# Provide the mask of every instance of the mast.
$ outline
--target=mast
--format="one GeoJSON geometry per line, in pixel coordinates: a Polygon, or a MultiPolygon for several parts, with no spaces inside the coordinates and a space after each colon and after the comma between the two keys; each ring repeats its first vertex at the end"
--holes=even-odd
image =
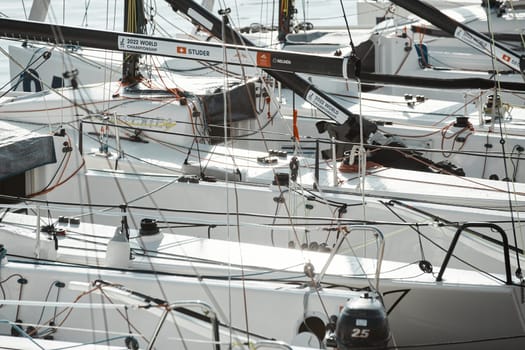
{"type": "Polygon", "coordinates": [[[50,1],[51,0],[34,0],[32,4],[32,5],[29,16],[29,20],[41,21],[45,21],[48,12],[50,1]]]}
{"type": "Polygon", "coordinates": [[[291,32],[291,28],[296,11],[295,4],[295,0],[279,0],[279,15],[278,36],[278,40],[282,43],[286,41],[286,36],[291,32]]]}
{"type": "MultiPolygon", "coordinates": [[[[139,34],[146,34],[146,20],[144,12],[144,7],[143,0],[125,0],[124,15],[124,25],[123,27],[125,32],[139,34]]],[[[123,55],[122,78],[122,83],[125,85],[135,85],[142,77],[139,71],[139,63],[141,55],[136,53],[132,53],[124,52],[123,55]]]]}

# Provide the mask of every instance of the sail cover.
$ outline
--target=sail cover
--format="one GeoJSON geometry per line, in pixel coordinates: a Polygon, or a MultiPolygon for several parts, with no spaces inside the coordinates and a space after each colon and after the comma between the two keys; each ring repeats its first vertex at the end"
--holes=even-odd
{"type": "Polygon", "coordinates": [[[0,139],[0,180],[19,174],[46,164],[56,163],[56,159],[54,143],[52,136],[44,136],[36,134],[23,137],[13,137],[12,133],[8,138],[4,133],[0,139]]]}
{"type": "MultiPolygon", "coordinates": [[[[255,85],[252,81],[247,83],[235,86],[226,92],[228,119],[229,122],[235,122],[248,119],[254,119],[258,116],[255,111],[255,85]]],[[[222,126],[224,118],[224,111],[225,107],[223,91],[218,91],[212,94],[201,96],[203,103],[206,116],[208,123],[222,126]]]]}

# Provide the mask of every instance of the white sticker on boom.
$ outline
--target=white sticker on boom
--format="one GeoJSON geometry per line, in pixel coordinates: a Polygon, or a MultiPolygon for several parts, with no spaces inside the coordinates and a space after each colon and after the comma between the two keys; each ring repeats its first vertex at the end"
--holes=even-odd
{"type": "Polygon", "coordinates": [[[315,92],[311,90],[307,94],[306,99],[307,101],[331,118],[341,124],[345,123],[348,117],[344,114],[336,107],[328,101],[315,92]]]}
{"type": "Polygon", "coordinates": [[[119,50],[126,50],[142,52],[147,53],[159,53],[160,46],[161,41],[151,39],[132,37],[128,36],[124,36],[118,35],[118,46],[119,50]]]}
{"type": "Polygon", "coordinates": [[[455,37],[471,46],[488,55],[493,55],[496,59],[514,69],[519,72],[520,70],[520,59],[510,52],[506,52],[495,45],[491,49],[491,43],[484,40],[464,30],[460,27],[457,27],[454,34],[455,37]]]}

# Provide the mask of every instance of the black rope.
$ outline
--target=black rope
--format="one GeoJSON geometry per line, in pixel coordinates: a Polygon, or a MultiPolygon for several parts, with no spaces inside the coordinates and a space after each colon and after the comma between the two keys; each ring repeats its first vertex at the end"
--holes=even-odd
{"type": "MultiPolygon", "coordinates": [[[[507,182],[508,194],[509,211],[511,218],[511,224],[513,237],[515,246],[518,247],[518,242],[517,238],[516,225],[514,215],[513,203],[512,198],[511,192],[509,188],[511,184],[508,180],[507,182]]],[[[503,137],[503,132],[501,120],[498,117],[499,123],[499,128],[501,137],[500,142],[502,152],[504,168],[505,178],[509,179],[508,165],[507,164],[505,149],[505,140],[503,137]]],[[[516,276],[521,279],[523,278],[520,264],[520,260],[518,252],[516,250],[516,261],[517,265],[516,276]]]]}
{"type": "MultiPolygon", "coordinates": [[[[493,108],[493,116],[498,122],[499,129],[501,150],[503,158],[504,171],[506,179],[509,179],[509,173],[505,150],[505,142],[501,118],[502,120],[503,116],[501,115],[496,116],[497,111],[499,110],[498,101],[499,82],[494,74],[494,85],[493,108]]],[[[511,217],[511,221],[514,244],[517,248],[518,243],[514,215],[511,193],[509,189],[508,194],[509,209],[511,217]]],[[[494,38],[491,36],[491,45],[489,45],[491,57],[491,62],[494,72],[497,72],[495,64],[494,42],[494,38]]],[[[516,259],[517,265],[516,276],[521,279],[523,278],[518,251],[516,251],[516,259]]],[[[487,20],[487,26],[488,32],[492,33],[490,20],[487,20]]],[[[486,9],[487,13],[487,18],[490,18],[489,8],[488,5],[486,9]]],[[[509,187],[510,183],[507,183],[507,187],[509,187]]]]}
{"type": "Polygon", "coordinates": [[[352,49],[353,54],[354,53],[356,52],[355,47],[353,42],[349,25],[347,17],[345,11],[343,3],[343,0],[340,0],[341,10],[342,8],[343,17],[345,21],[345,23],[349,38],[349,43],[352,49]]]}

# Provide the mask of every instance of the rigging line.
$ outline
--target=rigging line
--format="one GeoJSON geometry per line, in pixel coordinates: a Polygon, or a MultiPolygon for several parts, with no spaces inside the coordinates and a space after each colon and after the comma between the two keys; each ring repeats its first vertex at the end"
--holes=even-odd
{"type": "MultiPolygon", "coordinates": [[[[51,185],[59,173],[61,174],[57,180],[57,184],[58,183],[60,182],[70,160],[72,151],[70,152],[64,152],[63,156],[55,172],[52,177],[49,181],[47,185],[43,188],[43,191],[48,189],[51,185]]],[[[71,140],[68,135],[68,144],[71,145],[71,140]]]]}
{"type": "MultiPolygon", "coordinates": [[[[33,261],[28,261],[26,256],[21,256],[13,254],[8,254],[8,256],[23,259],[21,260],[12,260],[22,264],[36,264],[40,266],[57,266],[68,267],[76,269],[94,268],[98,268],[102,270],[115,270],[115,268],[109,267],[104,267],[87,263],[62,263],[41,258],[33,261]]],[[[303,272],[297,272],[296,276],[273,278],[264,279],[267,281],[280,282],[289,285],[304,286],[305,276],[303,272]]],[[[157,274],[165,276],[196,277],[193,274],[177,273],[161,271],[155,271],[140,269],[133,269],[134,272],[147,275],[157,274]]],[[[361,290],[363,287],[358,288],[333,282],[324,282],[322,285],[329,288],[342,288],[352,290],[361,290]]],[[[265,269],[267,272],[249,274],[248,276],[255,276],[267,273],[276,272],[281,272],[298,267],[299,265],[295,264],[279,269],[265,269]]],[[[216,275],[212,274],[210,275],[201,275],[200,278],[205,279],[223,281],[231,276],[216,275]]],[[[15,277],[24,277],[18,274],[13,274],[7,278],[9,279],[15,277]]],[[[260,281],[260,279],[256,278],[254,279],[247,279],[251,281],[260,281]]],[[[231,275],[236,278],[240,278],[240,275],[231,275]]],[[[387,271],[395,271],[397,268],[387,271]]],[[[362,274],[356,274],[356,276],[362,276],[362,274]]],[[[407,266],[402,266],[400,268],[403,268],[407,266]]]]}
{"type": "MultiPolygon", "coordinates": [[[[457,229],[459,222],[452,222],[440,216],[436,215],[424,210],[405,203],[399,200],[391,200],[387,203],[400,205],[405,208],[416,213],[426,216],[432,219],[434,222],[438,222],[441,227],[453,227],[457,229]]],[[[465,232],[472,234],[481,238],[486,241],[490,242],[499,246],[503,246],[501,241],[471,229],[466,229],[465,232]]],[[[521,254],[523,254],[523,250],[516,246],[509,245],[509,249],[512,250],[517,251],[521,254]]],[[[498,221],[485,221],[488,222],[497,224],[500,223],[508,223],[508,221],[496,222],[498,221]]]]}
{"type": "MultiPolygon", "coordinates": [[[[397,68],[394,72],[394,75],[400,74],[399,73],[407,61],[411,53],[411,50],[403,50],[405,53],[403,58],[400,62],[398,67],[397,68]]],[[[408,47],[412,48],[413,40],[411,37],[407,36],[410,42],[408,47]]],[[[425,56],[423,55],[422,55],[423,57],[425,56]]]]}
{"type": "MultiPolygon", "coordinates": [[[[479,157],[490,158],[496,158],[501,159],[502,157],[500,152],[489,152],[485,147],[485,151],[481,152],[477,151],[461,151],[450,149],[448,150],[432,148],[400,147],[396,146],[374,145],[372,147],[379,149],[392,150],[401,152],[406,151],[422,152],[427,153],[439,153],[445,155],[446,152],[449,156],[453,154],[458,155],[479,157]]],[[[348,142],[344,142],[340,141],[341,144],[353,146],[357,143],[348,142]]],[[[485,133],[487,140],[487,144],[490,139],[489,137],[494,134],[489,133],[485,133]]],[[[517,158],[518,161],[522,158],[516,156],[513,158],[511,155],[510,159],[517,158]]],[[[410,138],[410,134],[406,136],[401,136],[399,137],[410,138]]],[[[419,136],[415,136],[414,138],[419,138],[419,136]]],[[[383,131],[382,128],[378,130],[383,131]]],[[[438,131],[432,134],[436,134],[438,131]]],[[[421,137],[425,137],[422,134],[421,137]]],[[[458,133],[453,134],[457,135],[458,133]]]]}
{"type": "Polygon", "coordinates": [[[282,199],[283,200],[285,199],[282,197],[283,193],[281,193],[279,197],[275,197],[277,198],[276,202],[276,206],[274,215],[272,223],[272,228],[270,232],[272,246],[275,246],[274,236],[274,232],[273,225],[275,225],[277,219],[277,215],[279,210],[279,207],[282,199]]]}
{"type": "MultiPolygon", "coordinates": [[[[284,207],[288,215],[291,216],[291,212],[286,202],[284,202],[284,207]]],[[[299,242],[298,234],[297,234],[292,222],[292,228],[294,235],[296,241],[299,242]]],[[[266,149],[268,150],[269,148],[263,133],[262,134],[262,139],[266,149]]],[[[257,122],[259,125],[259,130],[261,130],[260,118],[256,118],[257,122]]],[[[241,36],[240,41],[241,39],[241,45],[244,45],[244,42],[242,42],[243,38],[241,36]]],[[[275,169],[271,169],[275,177],[276,173],[275,175],[275,169]]],[[[278,184],[279,190],[282,192],[280,184],[278,184]]],[[[228,17],[225,18],[230,18],[228,13],[224,14],[228,17]]],[[[244,75],[244,68],[242,65],[243,73],[244,75]]],[[[234,162],[235,164],[235,159],[231,158],[234,162]]]]}
{"type": "MultiPolygon", "coordinates": [[[[301,265],[293,265],[280,268],[270,268],[260,269],[244,275],[246,281],[262,281],[256,276],[271,275],[277,272],[284,272],[298,267],[301,265]]],[[[264,281],[283,283],[290,285],[304,286],[304,273],[291,271],[295,274],[288,277],[270,278],[265,278],[264,281]]],[[[64,266],[83,269],[88,268],[102,268],[88,263],[58,263],[54,261],[39,258],[38,262],[28,262],[33,264],[37,264],[41,266],[64,266]]],[[[194,274],[168,272],[164,271],[155,271],[140,269],[133,269],[132,272],[150,275],[158,274],[156,275],[179,277],[195,277],[194,274]]],[[[220,275],[212,274],[210,275],[200,275],[199,278],[217,281],[223,281],[227,279],[232,279],[238,282],[243,276],[231,274],[229,275],[220,275]]],[[[323,286],[334,288],[348,288],[353,290],[356,288],[343,285],[337,283],[325,282],[323,286]]],[[[160,259],[169,260],[187,261],[193,263],[200,260],[192,259],[186,260],[178,258],[178,256],[170,257],[159,256],[160,259]]],[[[26,256],[20,256],[13,254],[7,254],[11,258],[21,258],[25,260],[12,260],[18,263],[28,263],[26,256]]],[[[221,261],[217,262],[202,260],[202,262],[210,264],[223,264],[221,261]]],[[[114,270],[114,268],[104,266],[103,270],[114,270]]],[[[146,256],[143,254],[136,252],[137,255],[146,256]]],[[[364,276],[361,274],[355,274],[355,276],[364,276]]]]}
{"type": "MultiPolygon", "coordinates": [[[[207,165],[203,167],[201,159],[201,154],[198,140],[197,142],[195,142],[195,143],[197,151],[197,156],[199,167],[200,173],[200,177],[201,179],[205,177],[204,172],[204,171],[207,167],[207,165]]],[[[211,161],[211,157],[209,157],[208,160],[209,163],[211,161]]],[[[196,137],[195,132],[195,130],[193,130],[194,132],[194,137],[196,137]]],[[[213,155],[213,153],[210,154],[213,155]]],[[[193,145],[193,140],[192,143],[193,145]]]]}
{"type": "MultiPolygon", "coordinates": [[[[73,96],[73,100],[66,98],[63,94],[58,92],[58,89],[53,88],[42,82],[49,90],[53,91],[66,100],[71,103],[72,103],[76,110],[79,107],[86,112],[90,113],[91,111],[83,107],[88,104],[81,93],[76,90],[78,90],[79,82],[77,78],[79,73],[73,68],[68,71],[71,82],[73,96]],[[82,103],[81,105],[77,103],[75,98],[76,92],[78,92],[82,103]]],[[[52,26],[52,31],[53,31],[56,43],[62,43],[63,53],[62,57],[64,66],[68,66],[65,64],[65,60],[68,60],[70,68],[74,66],[72,65],[71,57],[66,50],[63,49],[63,48],[68,46],[63,37],[62,31],[54,26],[52,26]]],[[[52,6],[50,16],[54,17],[56,23],[56,16],[53,10],[52,6]]],[[[85,14],[87,17],[87,10],[90,5],[86,5],[85,10],[85,14]]],[[[76,111],[76,115],[79,115],[78,111],[76,111]]]]}
{"type": "Polygon", "coordinates": [[[512,150],[511,153],[510,160],[512,164],[513,168],[513,170],[512,181],[515,182],[517,178],[517,174],[519,167],[519,162],[521,159],[521,155],[523,153],[519,151],[519,145],[515,145],[512,150]],[[513,154],[515,154],[515,152],[517,153],[516,162],[514,162],[514,159],[513,154]]]}
{"type": "MultiPolygon", "coordinates": [[[[272,32],[274,27],[275,29],[275,22],[276,6],[278,5],[276,1],[272,1],[271,4],[272,4],[271,15],[271,30],[272,32]]],[[[269,46],[272,47],[273,47],[274,43],[274,35],[270,35],[270,39],[269,46]]]]}
{"type": "MultiPolygon", "coordinates": [[[[215,305],[219,313],[223,319],[228,319],[224,313],[220,305],[217,301],[215,297],[207,284],[203,281],[202,276],[198,271],[196,266],[192,263],[190,265],[194,273],[193,277],[195,277],[199,280],[202,287],[207,296],[209,297],[211,302],[215,305]]],[[[161,217],[164,217],[164,214],[156,204],[155,205],[161,217]]],[[[162,288],[160,284],[160,280],[157,279],[157,282],[165,298],[166,295],[162,288]]],[[[153,263],[149,260],[151,268],[154,270],[153,263]]]]}
{"type": "MultiPolygon", "coordinates": [[[[486,10],[488,31],[491,35],[490,48],[492,66],[495,73],[494,76],[495,84],[494,91],[492,116],[493,122],[497,122],[499,127],[500,143],[502,152],[505,177],[509,180],[509,173],[505,149],[505,143],[502,120],[504,116],[499,114],[501,113],[497,101],[498,93],[500,84],[498,79],[499,75],[495,63],[495,42],[490,13],[490,6],[486,6],[486,10]]],[[[511,217],[511,224],[514,242],[514,244],[517,248],[518,243],[516,226],[514,218],[513,201],[512,196],[511,185],[510,181],[506,181],[508,196],[509,209],[511,217]]],[[[517,267],[516,274],[521,280],[523,277],[519,256],[519,254],[516,250],[516,259],[517,267]]]]}
{"type": "MultiPolygon", "coordinates": [[[[0,98],[5,96],[8,92],[16,90],[21,81],[23,81],[22,74],[29,74],[33,78],[38,80],[34,73],[30,71],[31,66],[37,63],[40,58],[44,58],[44,61],[38,64],[34,69],[35,71],[39,68],[46,62],[49,57],[48,55],[49,51],[43,51],[45,52],[34,59],[35,53],[41,50],[37,50],[32,56],[24,69],[20,72],[18,76],[14,76],[0,88],[0,91],[6,91],[0,95],[0,98]],[[5,89],[9,84],[13,83],[13,82],[18,79],[17,83],[12,85],[9,89],[5,89]]],[[[9,60],[13,59],[11,55],[0,46],[0,50],[9,60]]],[[[40,49],[43,50],[43,48],[40,49]]]]}
{"type": "MultiPolygon", "coordinates": [[[[295,231],[295,227],[292,222],[292,229],[294,233],[295,237],[295,238],[298,242],[298,234],[296,230],[295,231]]],[[[285,201],[284,206],[288,215],[290,215],[290,211],[288,206],[286,202],[285,201]]],[[[280,191],[282,192],[281,187],[281,186],[278,182],[277,185],[278,186],[280,191]]],[[[228,15],[228,11],[223,10],[223,13],[224,11],[227,17],[228,15]]],[[[225,139],[227,139],[226,128],[225,130],[225,139]]],[[[224,30],[224,19],[223,21],[223,32],[224,30]]],[[[225,114],[225,124],[226,122],[226,112],[225,114]]],[[[257,120],[260,124],[259,118],[257,118],[257,120]]],[[[274,170],[273,170],[274,172],[276,171],[274,170]]],[[[226,100],[225,103],[226,105],[226,100]]]]}
{"type": "MultiPolygon", "coordinates": [[[[74,151],[72,145],[73,144],[70,137],[66,133],[67,139],[67,147],[71,147],[71,151],[66,152],[61,163],[61,166],[65,160],[65,164],[61,171],[60,170],[60,175],[57,180],[57,183],[61,183],[59,182],[62,181],[65,172],[74,151]]],[[[63,142],[63,146],[66,146],[65,142],[64,144],[63,142]]],[[[70,176],[67,178],[71,178],[70,176]]]]}
{"type": "MultiPolygon", "coordinates": [[[[224,314],[219,304],[211,292],[210,288],[202,280],[202,276],[198,271],[196,267],[192,263],[190,265],[195,275],[200,282],[200,284],[203,288],[205,292],[216,307],[218,311],[223,319],[227,319],[224,314]]],[[[159,289],[164,299],[167,300],[167,294],[164,289],[160,280],[160,276],[155,273],[155,278],[159,289]]],[[[164,214],[160,209],[153,196],[149,196],[149,197],[160,216],[164,219],[164,214]]],[[[148,260],[149,265],[151,271],[155,271],[155,266],[150,256],[148,260]]],[[[141,179],[140,182],[145,190],[146,188],[144,183],[141,179]]],[[[134,219],[133,221],[136,225],[134,219]]],[[[132,170],[136,171],[135,169],[132,170]]]]}
{"type": "MultiPolygon", "coordinates": [[[[308,194],[308,200],[310,200],[310,198],[315,201],[315,202],[324,204],[329,206],[338,209],[344,206],[347,207],[357,206],[361,206],[362,204],[363,203],[355,204],[349,204],[341,201],[337,201],[332,199],[329,199],[319,195],[317,191],[313,191],[301,185],[299,185],[301,190],[302,191],[308,194]]],[[[296,190],[297,189],[291,189],[299,194],[302,194],[296,190]]],[[[321,192],[322,194],[322,191],[318,191],[321,192]]]]}
{"type": "MultiPolygon", "coordinates": [[[[81,169],[84,168],[85,164],[85,160],[83,157],[80,165],[66,178],[62,181],[59,181],[52,186],[44,189],[38,192],[25,195],[29,198],[47,193],[56,188],[64,184],[74,177],[74,176],[78,174],[81,169]]],[[[65,171],[65,168],[62,170],[65,171]]]]}
{"type": "MultiPolygon", "coordinates": [[[[175,314],[181,314],[197,320],[209,323],[212,323],[211,317],[204,313],[204,314],[194,311],[187,307],[182,306],[180,307],[171,307],[166,301],[155,298],[132,291],[131,292],[132,294],[142,299],[143,297],[147,305],[139,305],[138,308],[148,310],[154,309],[169,310],[174,324],[179,329],[175,319],[175,314]]],[[[217,319],[218,326],[223,327],[228,327],[231,331],[230,336],[233,332],[251,335],[260,339],[270,339],[265,336],[226,324],[217,319]]],[[[102,289],[106,286],[110,287],[121,288],[121,285],[113,285],[100,279],[99,283],[100,293],[111,301],[109,297],[102,289]]],[[[179,332],[180,338],[176,340],[185,340],[179,332]]],[[[200,342],[199,340],[193,339],[189,340],[200,342]]],[[[224,344],[234,344],[230,341],[229,343],[222,343],[224,344]]],[[[130,292],[126,287],[122,288],[130,292]]],[[[211,342],[214,344],[219,344],[216,342],[211,342]]],[[[238,344],[239,339],[236,339],[238,344]]]]}
{"type": "MultiPolygon", "coordinates": [[[[473,178],[467,178],[450,173],[449,175],[455,177],[462,182],[466,182],[470,184],[477,185],[477,187],[472,187],[467,184],[461,185],[457,184],[453,185],[451,184],[447,186],[458,188],[474,189],[479,190],[501,193],[519,195],[524,195],[525,193],[521,192],[511,191],[510,189],[511,181],[506,181],[507,190],[503,189],[486,184],[481,183],[473,178]]],[[[389,176],[385,176],[378,173],[371,174],[380,178],[401,180],[402,181],[409,181],[389,176]]],[[[437,182],[421,180],[409,180],[411,181],[426,184],[443,185],[437,182]]],[[[427,164],[419,160],[414,159],[423,164],[427,164]]],[[[445,173],[448,171],[444,171],[445,173]]]]}
{"type": "MultiPolygon", "coordinates": [[[[497,117],[495,114],[498,109],[496,107],[496,98],[500,90],[501,90],[499,78],[499,72],[496,66],[495,47],[495,42],[494,33],[492,27],[492,17],[490,11],[490,6],[486,6],[487,26],[488,33],[490,34],[490,55],[492,68],[494,73],[493,76],[495,85],[494,86],[494,99],[493,118],[497,117]]],[[[502,115],[498,117],[503,117],[502,115]]]]}
{"type": "Polygon", "coordinates": [[[356,79],[358,90],[359,113],[360,119],[359,123],[360,131],[359,129],[360,136],[359,153],[359,157],[358,161],[360,174],[359,173],[360,179],[359,185],[361,188],[361,197],[363,218],[366,220],[367,216],[365,194],[365,183],[367,172],[366,168],[367,160],[367,152],[364,145],[364,131],[363,127],[362,104],[361,97],[362,87],[360,79],[357,73],[356,75],[356,79]]]}
{"type": "MultiPolygon", "coordinates": [[[[483,157],[483,165],[481,174],[481,178],[485,178],[487,169],[488,161],[489,160],[488,155],[489,151],[489,147],[485,147],[485,154],[483,157]]],[[[488,145],[489,143],[489,135],[487,132],[486,136],[486,140],[485,144],[488,145]]]]}
{"type": "MultiPolygon", "coordinates": [[[[173,209],[163,208],[160,210],[164,212],[185,213],[193,213],[224,216],[225,212],[214,211],[196,210],[173,209]]],[[[61,202],[57,202],[38,200],[29,199],[21,197],[3,196],[1,197],[6,198],[20,200],[24,200],[27,202],[43,203],[44,204],[48,203],[57,205],[76,206],[84,208],[84,204],[61,202]]],[[[292,220],[318,220],[320,223],[308,224],[303,225],[325,225],[321,222],[325,221],[332,222],[334,217],[321,217],[299,216],[293,216],[292,220]]],[[[239,215],[243,216],[267,218],[273,218],[273,214],[264,214],[245,212],[239,212],[239,215]]],[[[398,225],[397,223],[393,222],[367,221],[368,223],[382,225],[398,225]]],[[[341,219],[342,223],[350,224],[357,223],[363,223],[363,220],[341,219]]],[[[127,208],[141,210],[153,210],[150,206],[144,207],[127,205],[127,208]]],[[[90,204],[86,204],[89,206],[106,208],[111,206],[106,204],[102,205],[90,204]]],[[[289,216],[279,216],[278,219],[289,219],[289,216]]],[[[120,209],[120,206],[112,206],[113,209],[118,208],[120,209]]],[[[42,208],[38,204],[35,208],[42,208]]],[[[172,221],[163,221],[170,224],[172,221]]],[[[49,207],[52,209],[56,209],[58,207],[49,207]]],[[[286,226],[285,224],[277,226],[286,226]]],[[[17,206],[17,208],[21,208],[21,206],[17,206]]]]}
{"type": "MultiPolygon", "coordinates": [[[[294,276],[276,279],[270,279],[276,281],[295,279],[299,279],[304,277],[304,273],[293,270],[302,266],[302,263],[290,265],[278,268],[266,267],[262,267],[259,265],[246,265],[238,263],[232,265],[228,262],[220,260],[214,260],[206,258],[194,257],[190,257],[180,254],[147,250],[133,247],[135,255],[148,258],[152,256],[161,260],[171,261],[175,261],[204,264],[216,266],[225,266],[229,265],[238,268],[248,268],[251,270],[255,270],[255,272],[236,274],[231,274],[231,272],[224,276],[215,274],[211,274],[210,276],[199,276],[202,278],[229,279],[229,278],[238,279],[246,279],[246,277],[275,273],[276,272],[291,272],[294,276]]],[[[189,276],[185,274],[159,271],[152,272],[153,273],[163,273],[167,275],[182,276],[189,276]]],[[[135,272],[140,270],[134,269],[135,272]]]]}
{"type": "MultiPolygon", "coordinates": [[[[115,310],[122,318],[126,323],[128,327],[128,335],[132,335],[132,330],[141,337],[144,341],[149,342],[149,339],[141,332],[139,328],[134,325],[130,320],[128,316],[128,308],[127,305],[124,309],[124,312],[117,308],[115,310]]],[[[102,284],[99,284],[90,291],[89,295],[94,292],[98,290],[106,299],[103,299],[102,302],[107,299],[110,303],[110,304],[114,304],[114,301],[104,292],[102,284]]],[[[107,313],[103,312],[105,319],[107,313]]],[[[109,332],[105,335],[109,338],[109,332]]],[[[106,326],[105,329],[107,330],[110,328],[106,326]]]]}
{"type": "MultiPolygon", "coordinates": [[[[92,113],[88,108],[81,104],[79,106],[76,101],[71,99],[64,94],[60,91],[59,90],[52,87],[45,82],[44,81],[40,81],[42,85],[48,89],[48,90],[52,91],[76,107],[78,107],[88,113],[92,113]]],[[[13,58],[9,60],[14,63],[16,65],[21,69],[23,70],[24,66],[19,62],[13,58]]],[[[5,50],[4,49],[0,47],[0,51],[5,52],[5,50]]],[[[54,45],[52,50],[57,47],[54,45]]],[[[33,74],[33,77],[37,78],[39,77],[35,77],[33,74]]]]}
{"type": "MultiPolygon", "coordinates": [[[[421,256],[423,260],[426,260],[424,252],[424,249],[422,244],[421,237],[422,236],[428,240],[428,241],[432,242],[432,240],[428,239],[420,230],[416,222],[415,226],[414,224],[407,225],[409,227],[417,233],[419,241],[419,245],[421,256]]],[[[380,201],[385,207],[387,209],[393,214],[400,220],[405,223],[407,222],[402,216],[395,211],[393,210],[392,206],[387,203],[380,201]]],[[[438,245],[438,249],[439,248],[446,252],[446,250],[438,245]]]]}
{"type": "MultiPolygon", "coordinates": [[[[231,102],[228,97],[228,76],[226,73],[223,77],[224,86],[223,89],[223,106],[224,112],[223,116],[224,138],[224,143],[226,147],[226,150],[229,150],[228,143],[228,125],[229,107],[231,106],[231,102]]],[[[245,275],[244,260],[243,254],[241,252],[240,258],[242,281],[243,311],[244,309],[244,323],[247,330],[251,329],[249,326],[248,311],[247,294],[244,276],[245,275]]],[[[239,250],[241,247],[241,241],[240,216],[238,215],[239,207],[239,197],[237,185],[237,181],[233,181],[234,203],[236,213],[235,218],[237,225],[236,229],[238,246],[239,250]]],[[[218,13],[222,15],[221,28],[222,36],[225,37],[226,25],[230,20],[229,14],[231,10],[222,6],[218,13]]],[[[230,222],[230,204],[229,197],[228,194],[226,198],[227,214],[227,228],[228,238],[230,239],[231,226],[229,226],[230,222]]],[[[223,46],[223,64],[228,72],[228,64],[226,54],[226,46],[223,46]]],[[[228,170],[225,168],[225,175],[226,190],[229,190],[228,170]]],[[[231,288],[231,284],[228,290],[230,304],[232,301],[231,288]]],[[[232,309],[230,306],[229,311],[229,320],[232,320],[232,309]]],[[[231,272],[231,264],[230,255],[228,255],[228,265],[231,272]]],[[[230,155],[236,169],[237,167],[234,157],[230,155]]],[[[247,342],[250,343],[250,333],[247,333],[247,342]]],[[[241,67],[243,76],[245,74],[243,65],[241,67]]],[[[231,282],[229,277],[227,282],[231,283],[231,282]]],[[[230,323],[230,330],[232,325],[230,323]]],[[[230,337],[232,334],[230,331],[230,337]]]]}
{"type": "MultiPolygon", "coordinates": [[[[63,328],[64,324],[67,320],[73,311],[74,307],[70,306],[66,307],[57,313],[54,317],[56,318],[57,316],[64,315],[62,321],[55,323],[57,324],[52,327],[56,329],[63,328]]],[[[91,301],[91,293],[100,288],[97,286],[87,291],[82,292],[74,299],[73,303],[77,303],[83,298],[88,295],[91,301]]],[[[130,325],[138,335],[145,340],[148,339],[140,332],[141,331],[132,324],[130,325]]],[[[97,331],[103,334],[104,332],[109,339],[107,324],[103,331],[97,331]]],[[[92,324],[90,330],[93,332],[96,328],[92,320],[92,324]]],[[[117,309],[117,311],[123,318],[123,315],[121,311],[117,309]]],[[[49,320],[45,323],[49,323],[53,320],[49,320]]],[[[91,310],[92,314],[95,310],[91,310]]],[[[67,329],[71,329],[69,326],[67,329]]]]}
{"type": "MultiPolygon", "coordinates": [[[[261,79],[261,82],[265,85],[266,91],[270,92],[272,90],[268,88],[267,83],[263,80],[265,79],[261,79]]],[[[246,79],[246,75],[244,70],[244,66],[242,64],[241,66],[243,79],[246,79]]],[[[239,38],[241,41],[237,44],[241,45],[245,45],[245,44],[242,37],[239,38]]],[[[259,118],[257,118],[257,122],[259,125],[259,130],[261,130],[262,129],[259,118]]],[[[268,149],[269,148],[266,143],[264,140],[266,149],[268,149]]],[[[231,16],[230,18],[228,14],[228,19],[229,17],[231,21],[231,16]]],[[[251,62],[254,64],[255,66],[255,62],[251,62]]],[[[240,58],[241,54],[241,52],[239,56],[240,58]]],[[[279,108],[278,108],[275,110],[279,110],[279,108]]],[[[264,134],[263,136],[263,141],[264,139],[264,134]]],[[[274,99],[271,100],[274,101],[274,99]]]]}
{"type": "Polygon", "coordinates": [[[85,0],[84,5],[84,14],[82,20],[82,26],[88,26],[88,11],[91,1],[92,0],[85,0]]]}
{"type": "Polygon", "coordinates": [[[349,25],[347,17],[345,11],[343,3],[343,0],[340,0],[341,9],[343,14],[343,16],[345,23],[349,39],[349,43],[351,47],[353,55],[354,54],[356,54],[356,50],[353,42],[349,25]]]}
{"type": "MultiPolygon", "coordinates": [[[[495,280],[500,282],[505,283],[505,281],[499,277],[495,276],[491,273],[480,268],[460,257],[453,253],[452,256],[462,263],[474,270],[482,274],[495,280]]],[[[418,234],[439,249],[446,253],[448,250],[440,245],[425,234],[422,233],[414,228],[412,223],[409,227],[413,228],[418,234]]],[[[388,209],[396,216],[402,221],[405,222],[404,218],[392,209],[391,209],[387,203],[383,203],[387,209],[388,209]]],[[[470,233],[481,235],[475,231],[471,231],[470,233]]],[[[400,205],[404,203],[398,202],[400,205]]],[[[423,211],[419,211],[417,212],[423,213],[423,211]]]]}
{"type": "MultiPolygon", "coordinates": [[[[511,183],[510,181],[506,181],[508,196],[509,210],[511,217],[511,223],[514,242],[514,243],[517,248],[518,244],[517,233],[516,225],[514,217],[513,203],[512,194],[516,195],[515,192],[511,192],[511,183]]],[[[520,263],[519,254],[516,250],[517,269],[516,274],[517,274],[519,278],[523,278],[520,263]]],[[[506,166],[504,167],[506,176],[508,179],[508,170],[506,166]]],[[[504,146],[502,143],[503,155],[504,153],[504,146]]],[[[504,159],[504,164],[505,162],[505,157],[504,159]]]]}
{"type": "MultiPolygon", "coordinates": [[[[355,260],[359,266],[363,274],[359,274],[365,277],[368,284],[368,288],[373,291],[376,290],[378,293],[379,291],[374,288],[374,285],[371,280],[373,278],[369,278],[365,271],[365,269],[361,263],[361,259],[357,257],[359,256],[358,255],[355,251],[353,246],[350,242],[350,241],[346,239],[350,232],[347,228],[348,227],[344,226],[340,228],[342,229],[344,235],[343,239],[344,241],[340,244],[346,243],[347,246],[350,251],[355,258],[355,260]]],[[[367,230],[363,230],[363,235],[366,235],[367,230]]],[[[377,255],[376,260],[375,260],[377,265],[377,259],[378,258],[380,257],[378,256],[377,255]]],[[[374,272],[374,278],[379,276],[377,276],[374,272]]],[[[377,286],[379,286],[379,281],[375,281],[377,282],[377,286]]],[[[366,249],[366,245],[365,243],[365,247],[366,249]]],[[[366,256],[366,251],[365,254],[366,256]]]]}

